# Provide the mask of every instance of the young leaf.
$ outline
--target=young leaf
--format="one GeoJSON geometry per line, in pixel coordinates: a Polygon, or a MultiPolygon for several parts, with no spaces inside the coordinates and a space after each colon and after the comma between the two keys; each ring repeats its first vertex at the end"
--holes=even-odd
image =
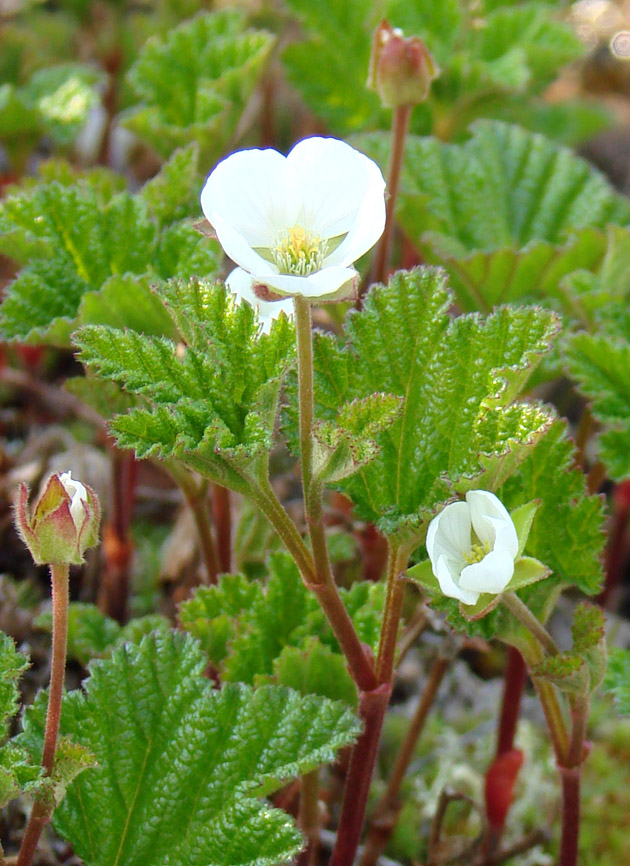
{"type": "Polygon", "coordinates": [[[234,489],[242,490],[265,470],[273,434],[281,381],[293,358],[295,346],[292,325],[285,316],[275,321],[270,334],[260,334],[253,309],[247,304],[237,305],[224,287],[196,279],[167,285],[160,291],[186,346],[167,340],[100,326],[86,326],[75,334],[82,359],[95,374],[123,384],[126,389],[145,398],[146,404],[114,419],[111,426],[121,448],[134,448],[139,457],[153,456],[181,460],[191,468],[234,489]]]}
{"type": "Polygon", "coordinates": [[[335,700],[343,701],[356,709],[358,699],[356,687],[349,673],[343,656],[334,652],[315,638],[310,638],[302,650],[291,646],[286,646],[274,663],[274,675],[276,682],[280,685],[289,687],[304,695],[316,694],[335,700]]]}
{"type": "Polygon", "coordinates": [[[199,217],[199,148],[194,142],[175,151],[156,176],[143,186],[140,195],[146,204],[150,215],[156,219],[162,227],[189,217],[199,217]]]}
{"type": "Polygon", "coordinates": [[[20,695],[17,685],[20,675],[30,666],[27,658],[16,650],[13,640],[4,633],[0,631],[0,743],[4,742],[8,734],[10,720],[18,711],[20,704],[20,695]]]}
{"type": "MultiPolygon", "coordinates": [[[[459,302],[465,309],[487,311],[497,304],[528,298],[541,299],[551,298],[563,305],[566,301],[558,286],[563,277],[579,268],[597,269],[607,248],[604,227],[609,223],[627,223],[630,218],[630,203],[614,189],[598,171],[570,151],[541,136],[502,122],[485,120],[474,123],[470,140],[462,144],[445,144],[434,138],[411,138],[407,140],[404,172],[399,197],[399,218],[404,229],[425,256],[446,266],[459,302]]],[[[376,136],[361,140],[365,150],[386,161],[386,139],[376,136]]]]}
{"type": "Polygon", "coordinates": [[[128,110],[123,120],[124,124],[163,156],[168,156],[177,148],[194,142],[199,146],[201,165],[209,167],[216,161],[232,137],[245,105],[257,82],[268,58],[274,41],[269,33],[246,29],[245,17],[239,9],[224,9],[216,12],[198,16],[170,30],[165,37],[154,36],[147,41],[128,74],[128,79],[141,104],[128,110]]]}
{"type": "MultiPolygon", "coordinates": [[[[208,862],[231,866],[268,866],[288,862],[301,847],[301,838],[286,814],[256,799],[272,793],[292,778],[334,758],[335,750],[352,742],[360,731],[359,722],[346,705],[272,686],[253,691],[246,686],[229,684],[216,691],[204,676],[205,656],[191,636],[169,632],[114,651],[111,659],[94,663],[84,692],[73,692],[65,698],[61,731],[94,752],[99,766],[75,779],[52,822],[87,866],[159,866],[207,866],[208,862]]],[[[44,723],[42,702],[27,716],[25,740],[39,741],[44,723]]]]}
{"type": "MultiPolygon", "coordinates": [[[[463,490],[473,485],[491,490],[518,465],[551,422],[549,414],[539,405],[513,402],[542,356],[547,351],[558,324],[554,315],[537,308],[501,308],[485,320],[473,315],[451,319],[447,313],[452,299],[445,285],[444,273],[432,267],[394,274],[388,286],[374,286],[367,297],[362,311],[349,315],[345,330],[346,346],[328,336],[317,334],[314,345],[317,410],[319,419],[335,419],[340,405],[380,392],[404,398],[401,415],[375,438],[380,450],[371,462],[337,485],[355,502],[359,515],[378,524],[386,535],[408,525],[417,525],[439,504],[450,497],[454,489],[463,490]]],[[[291,442],[295,441],[295,408],[293,403],[285,427],[291,442]]]]}

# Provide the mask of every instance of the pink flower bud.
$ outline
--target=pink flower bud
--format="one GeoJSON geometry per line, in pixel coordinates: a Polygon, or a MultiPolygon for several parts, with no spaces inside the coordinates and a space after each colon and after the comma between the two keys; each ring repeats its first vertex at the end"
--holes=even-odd
{"type": "Polygon", "coordinates": [[[368,75],[367,86],[378,93],[384,106],[392,108],[397,106],[418,104],[427,98],[432,80],[439,74],[439,70],[430,52],[419,37],[405,37],[401,30],[392,27],[387,20],[383,19],[375,30],[368,75]]]}
{"type": "Polygon", "coordinates": [[[18,532],[29,549],[36,564],[79,564],[83,562],[85,550],[97,544],[100,521],[100,505],[95,492],[89,487],[73,479],[70,472],[50,476],[33,507],[29,506],[29,488],[21,483],[15,507],[15,521],[18,532]]]}

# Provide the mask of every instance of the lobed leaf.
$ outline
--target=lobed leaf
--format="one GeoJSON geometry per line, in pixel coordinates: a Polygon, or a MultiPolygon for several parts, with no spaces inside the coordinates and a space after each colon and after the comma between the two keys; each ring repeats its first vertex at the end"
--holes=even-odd
{"type": "MultiPolygon", "coordinates": [[[[145,866],[207,866],[210,862],[227,866],[269,866],[287,862],[301,849],[301,838],[288,816],[256,799],[271,793],[293,778],[333,759],[337,749],[352,742],[360,731],[359,722],[346,705],[272,686],[257,689],[228,684],[218,691],[202,676],[206,658],[191,636],[170,632],[115,650],[111,659],[94,663],[84,691],[70,693],[64,703],[61,729],[95,754],[99,766],[75,779],[52,821],[56,829],[70,843],[87,866],[145,866]]],[[[25,737],[34,743],[41,739],[44,719],[42,702],[27,716],[25,737]]]]}
{"type": "Polygon", "coordinates": [[[614,648],[610,653],[604,685],[605,690],[614,694],[618,710],[621,715],[630,715],[630,649],[614,648]]]}

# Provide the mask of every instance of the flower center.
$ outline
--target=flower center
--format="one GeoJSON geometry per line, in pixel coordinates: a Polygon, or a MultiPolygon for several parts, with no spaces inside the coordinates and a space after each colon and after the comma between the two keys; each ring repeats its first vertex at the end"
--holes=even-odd
{"type": "Polygon", "coordinates": [[[484,543],[477,543],[472,545],[470,551],[466,554],[464,556],[465,561],[469,564],[473,564],[482,561],[486,555],[490,552],[490,545],[485,541],[484,543]]]}
{"type": "Polygon", "coordinates": [[[279,234],[271,251],[273,258],[281,274],[287,274],[305,276],[321,269],[325,253],[326,244],[319,236],[297,225],[289,229],[283,231],[279,234]]]}

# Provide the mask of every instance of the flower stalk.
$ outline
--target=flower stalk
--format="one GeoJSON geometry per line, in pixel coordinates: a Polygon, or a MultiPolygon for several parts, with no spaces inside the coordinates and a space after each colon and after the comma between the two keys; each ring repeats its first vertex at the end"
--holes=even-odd
{"type": "MultiPolygon", "coordinates": [[[[69,592],[69,568],[67,564],[52,564],[50,568],[52,587],[52,646],[51,673],[42,758],[42,767],[46,776],[50,776],[53,770],[61,713],[67,644],[69,592]]],[[[44,827],[49,821],[53,806],[38,798],[33,807],[17,860],[17,866],[30,866],[40,837],[44,827]]]]}
{"type": "Polygon", "coordinates": [[[297,824],[307,840],[306,846],[300,854],[297,861],[297,866],[312,866],[316,861],[319,844],[320,821],[319,802],[319,770],[316,769],[300,777],[300,794],[299,811],[297,824]]]}

